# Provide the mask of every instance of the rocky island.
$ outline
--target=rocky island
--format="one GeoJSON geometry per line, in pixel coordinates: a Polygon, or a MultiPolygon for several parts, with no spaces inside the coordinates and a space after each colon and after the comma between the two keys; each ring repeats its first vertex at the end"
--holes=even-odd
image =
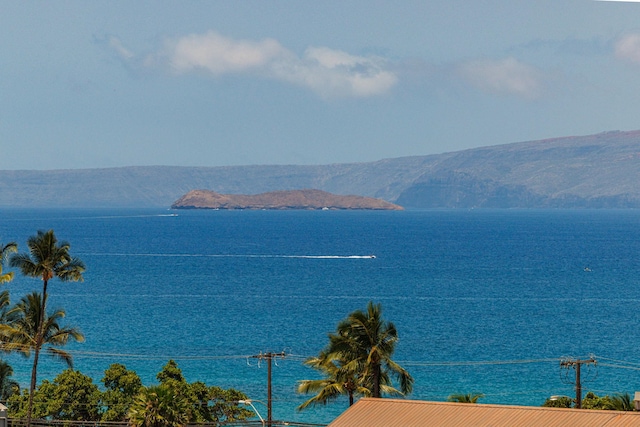
{"type": "Polygon", "coordinates": [[[404,210],[401,206],[390,203],[383,200],[367,197],[351,195],[338,195],[315,189],[307,189],[303,190],[277,191],[253,195],[220,194],[209,190],[191,190],[171,205],[171,209],[242,209],[265,210],[404,210]]]}

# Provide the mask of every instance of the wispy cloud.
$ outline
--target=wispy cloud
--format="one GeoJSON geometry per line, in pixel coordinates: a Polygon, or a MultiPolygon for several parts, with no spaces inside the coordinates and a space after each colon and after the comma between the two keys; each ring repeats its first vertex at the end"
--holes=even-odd
{"type": "Polygon", "coordinates": [[[321,47],[319,48],[308,48],[301,59],[295,58],[290,58],[277,64],[272,70],[273,74],[283,80],[309,88],[324,97],[338,97],[344,94],[360,97],[365,97],[381,94],[386,92],[397,83],[397,75],[386,68],[388,64],[381,58],[356,56],[340,51],[321,47]]]}
{"type": "Polygon", "coordinates": [[[122,59],[140,64],[145,67],[162,68],[176,74],[186,74],[196,72],[203,72],[216,77],[231,74],[253,74],[305,87],[325,98],[346,97],[368,97],[384,94],[396,84],[398,79],[385,60],[377,57],[359,56],[325,47],[309,47],[301,57],[284,47],[275,39],[265,39],[257,41],[232,39],[212,31],[202,34],[194,34],[166,41],[162,49],[142,59],[136,58],[116,40],[110,43],[111,47],[122,59]]]}
{"type": "Polygon", "coordinates": [[[615,54],[617,58],[627,61],[640,64],[640,33],[630,33],[620,38],[615,42],[614,47],[615,54]]]}
{"type": "Polygon", "coordinates": [[[116,36],[111,36],[102,42],[107,43],[111,49],[113,49],[122,59],[126,60],[130,60],[136,55],[125,47],[124,47],[120,40],[116,36]]]}
{"type": "Polygon", "coordinates": [[[535,99],[542,95],[543,85],[543,74],[539,69],[519,61],[513,57],[499,60],[474,60],[459,64],[455,67],[457,76],[477,88],[489,93],[503,95],[510,95],[530,99],[535,99]]]}

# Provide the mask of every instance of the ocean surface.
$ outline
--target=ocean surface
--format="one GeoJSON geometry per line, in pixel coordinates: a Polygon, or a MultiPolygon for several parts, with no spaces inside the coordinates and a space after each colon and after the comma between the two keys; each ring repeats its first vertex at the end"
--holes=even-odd
{"type": "MultiPolygon", "coordinates": [[[[452,393],[484,393],[483,403],[540,405],[551,395],[574,396],[573,371],[561,370],[560,359],[596,357],[597,367],[583,367],[584,390],[604,394],[640,391],[640,211],[489,210],[441,210],[386,212],[329,211],[197,211],[137,210],[7,210],[0,210],[0,242],[17,241],[21,253],[27,250],[26,240],[38,230],[54,229],[59,239],[71,242],[71,252],[87,264],[84,283],[50,282],[51,306],[65,308],[68,323],[79,327],[86,335],[86,343],[69,345],[77,369],[99,381],[108,365],[118,362],[136,371],[147,385],[156,383],[155,375],[169,359],[175,359],[187,379],[244,391],[266,418],[267,364],[254,356],[270,352],[284,352],[288,355],[273,366],[273,418],[284,420],[327,423],[348,407],[346,396],[325,407],[299,412],[294,409],[308,397],[296,394],[297,381],[318,376],[301,361],[318,353],[327,344],[327,336],[346,315],[372,301],[382,304],[384,317],[396,325],[400,338],[394,358],[416,378],[412,399],[444,400],[452,393]]],[[[41,290],[41,281],[17,275],[7,286],[14,301],[32,290],[41,290]]],[[[27,387],[31,360],[9,356],[17,380],[27,387]]],[[[39,379],[51,379],[65,368],[61,362],[44,358],[40,364],[39,379]]]]}

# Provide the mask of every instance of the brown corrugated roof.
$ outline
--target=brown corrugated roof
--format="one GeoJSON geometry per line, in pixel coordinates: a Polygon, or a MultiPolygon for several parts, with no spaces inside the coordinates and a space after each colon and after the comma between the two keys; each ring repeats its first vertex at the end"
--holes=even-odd
{"type": "Polygon", "coordinates": [[[587,410],[556,408],[498,405],[387,399],[362,398],[331,423],[327,427],[425,427],[518,427],[522,426],[549,427],[640,427],[640,413],[598,410],[587,410]]]}

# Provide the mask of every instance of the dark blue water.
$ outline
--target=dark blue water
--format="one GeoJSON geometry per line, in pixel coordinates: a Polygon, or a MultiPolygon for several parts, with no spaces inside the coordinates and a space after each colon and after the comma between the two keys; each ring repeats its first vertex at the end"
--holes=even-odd
{"type": "MultiPolygon", "coordinates": [[[[99,381],[105,369],[115,361],[137,371],[147,385],[155,382],[155,374],[173,357],[189,380],[239,389],[255,400],[266,401],[267,366],[251,356],[270,351],[290,354],[273,368],[274,418],[328,423],[347,406],[346,398],[323,408],[297,413],[294,408],[308,397],[295,394],[297,380],[317,377],[300,362],[321,350],[337,323],[355,309],[364,309],[369,300],[383,304],[385,318],[396,323],[400,337],[396,358],[416,378],[412,399],[444,400],[452,393],[484,392],[484,403],[539,405],[550,395],[574,395],[572,385],[565,382],[558,362],[562,356],[585,357],[594,354],[600,365],[587,373],[584,388],[600,394],[636,391],[640,377],[640,211],[435,211],[365,212],[177,211],[178,217],[167,211],[76,211],[0,210],[0,242],[17,241],[21,252],[26,250],[26,238],[40,229],[54,229],[59,238],[71,242],[71,252],[84,260],[87,270],[84,283],[51,283],[51,305],[66,308],[68,321],[82,329],[87,342],[71,346],[77,369],[99,381]]],[[[8,286],[14,299],[41,287],[40,281],[18,276],[8,286]]],[[[30,362],[15,356],[9,358],[21,383],[28,384],[30,362]]],[[[47,359],[40,368],[40,378],[54,378],[65,366],[47,359]]],[[[266,407],[256,406],[266,416],[266,407]]]]}

